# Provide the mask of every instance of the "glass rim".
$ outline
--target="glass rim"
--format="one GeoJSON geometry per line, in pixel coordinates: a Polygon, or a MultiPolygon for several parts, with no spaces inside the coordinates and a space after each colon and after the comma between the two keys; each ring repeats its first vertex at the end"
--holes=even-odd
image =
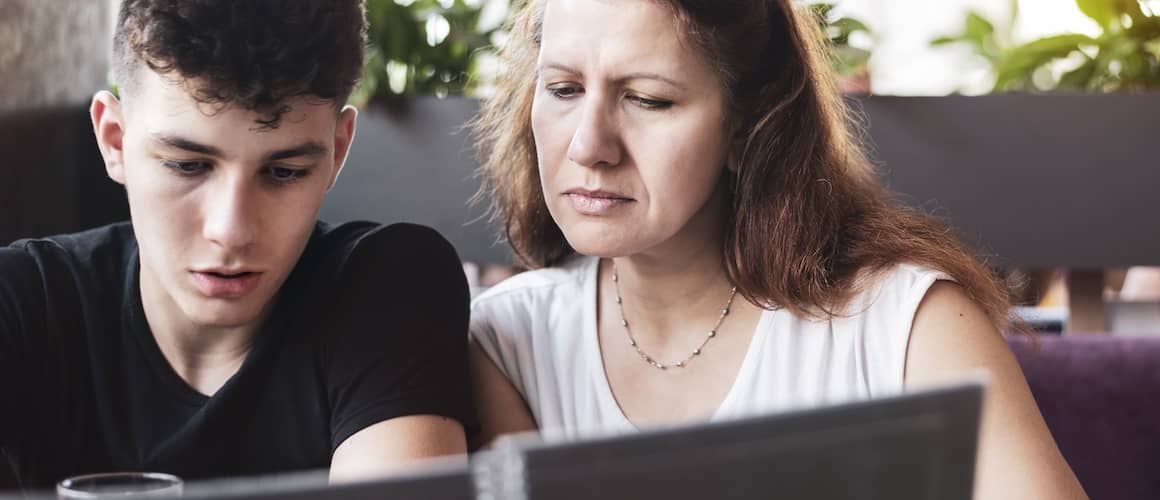
{"type": "Polygon", "coordinates": [[[122,494],[131,495],[137,494],[144,495],[162,492],[170,489],[182,487],[184,481],[179,477],[172,474],[156,472],[139,472],[125,471],[87,474],[69,477],[57,482],[56,489],[58,494],[68,494],[76,498],[101,498],[107,496],[107,493],[85,491],[76,489],[76,483],[87,481],[98,481],[106,479],[123,478],[134,478],[155,480],[160,483],[158,487],[135,493],[122,494]]]}

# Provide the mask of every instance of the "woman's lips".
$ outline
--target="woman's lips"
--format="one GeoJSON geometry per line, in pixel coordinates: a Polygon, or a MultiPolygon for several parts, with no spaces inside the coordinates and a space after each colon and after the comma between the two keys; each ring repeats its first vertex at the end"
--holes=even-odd
{"type": "Polygon", "coordinates": [[[617,209],[621,208],[634,201],[629,198],[609,194],[574,191],[570,191],[565,193],[574,209],[578,212],[585,215],[595,216],[606,215],[617,209]]]}
{"type": "Polygon", "coordinates": [[[199,291],[208,298],[235,299],[244,297],[253,291],[259,283],[262,272],[245,272],[233,274],[224,274],[215,272],[199,271],[191,271],[194,281],[199,291]]]}

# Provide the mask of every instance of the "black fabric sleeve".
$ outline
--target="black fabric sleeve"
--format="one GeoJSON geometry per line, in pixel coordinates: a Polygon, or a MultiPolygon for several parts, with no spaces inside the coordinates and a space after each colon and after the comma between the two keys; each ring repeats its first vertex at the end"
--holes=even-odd
{"type": "Polygon", "coordinates": [[[26,340],[31,319],[36,316],[36,309],[43,311],[45,305],[37,303],[36,298],[41,296],[39,292],[42,288],[35,260],[26,252],[18,248],[0,246],[0,448],[13,444],[21,426],[19,410],[27,407],[22,395],[21,377],[27,344],[26,340]]]}
{"type": "Polygon", "coordinates": [[[357,242],[338,274],[335,314],[331,323],[332,355],[327,365],[327,388],[331,409],[332,451],[353,434],[373,424],[401,416],[427,414],[448,417],[459,421],[470,434],[477,428],[471,397],[466,352],[470,297],[461,263],[453,247],[433,229],[409,224],[396,224],[370,231],[357,242]]]}

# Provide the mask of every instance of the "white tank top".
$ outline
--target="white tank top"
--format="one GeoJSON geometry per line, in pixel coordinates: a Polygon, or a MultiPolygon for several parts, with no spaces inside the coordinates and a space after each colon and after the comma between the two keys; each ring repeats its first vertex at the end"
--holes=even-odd
{"type": "MultiPolygon", "coordinates": [[[[847,309],[850,314],[827,320],[804,319],[781,309],[763,311],[735,381],[711,420],[719,420],[891,394],[902,392],[906,351],[912,322],[919,303],[935,280],[950,278],[943,273],[912,265],[898,265],[864,288],[847,309]]],[[[598,258],[576,255],[557,267],[522,273],[492,288],[473,301],[470,334],[524,397],[544,437],[565,439],[636,430],[615,401],[604,371],[596,330],[596,313],[598,258]]]]}

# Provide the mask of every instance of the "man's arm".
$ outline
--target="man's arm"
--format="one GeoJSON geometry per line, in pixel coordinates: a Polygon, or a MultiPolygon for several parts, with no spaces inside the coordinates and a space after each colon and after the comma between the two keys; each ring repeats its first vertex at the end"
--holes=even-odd
{"type": "Polygon", "coordinates": [[[975,498],[1062,499],[1086,498],[1081,486],[1057,448],[1042,418],[1017,362],[1006,343],[982,311],[957,284],[939,281],[933,285],[919,306],[912,329],[906,364],[906,386],[913,387],[954,379],[982,368],[989,372],[989,382],[984,399],[975,485],[975,498]]]}
{"type": "MultiPolygon", "coordinates": [[[[23,338],[26,333],[23,319],[29,307],[28,300],[35,296],[33,287],[39,284],[35,261],[24,251],[8,247],[0,247],[0,408],[0,447],[11,446],[10,440],[14,438],[14,431],[19,425],[17,410],[24,407],[20,400],[19,388],[15,382],[21,379],[23,338]]],[[[8,464],[0,464],[1,468],[8,464]]]]}
{"type": "Polygon", "coordinates": [[[333,325],[336,342],[328,370],[334,452],[331,464],[331,479],[343,480],[395,473],[413,468],[415,463],[435,456],[460,455],[456,460],[465,460],[466,434],[475,427],[467,361],[468,291],[461,263],[449,243],[432,230],[412,225],[394,225],[371,232],[359,242],[342,269],[336,296],[340,304],[333,325]]]}
{"type": "Polygon", "coordinates": [[[380,477],[386,474],[403,473],[419,469],[425,462],[419,459],[437,457],[446,457],[466,464],[466,441],[462,424],[451,418],[434,415],[411,415],[383,421],[359,431],[346,440],[336,449],[331,462],[330,479],[334,482],[380,477]]]}

